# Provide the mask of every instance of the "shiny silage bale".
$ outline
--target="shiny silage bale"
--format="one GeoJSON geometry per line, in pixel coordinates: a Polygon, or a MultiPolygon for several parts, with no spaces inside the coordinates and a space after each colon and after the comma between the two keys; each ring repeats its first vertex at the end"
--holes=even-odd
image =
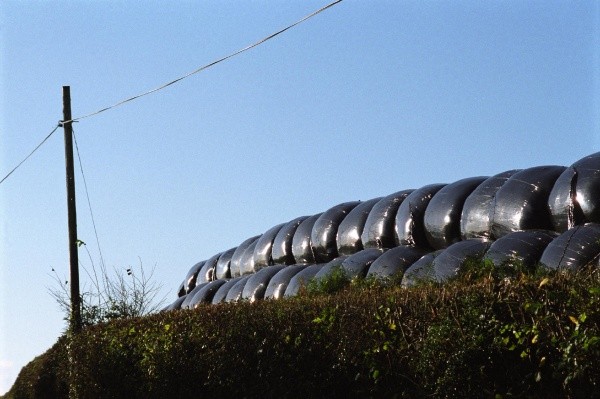
{"type": "Polygon", "coordinates": [[[540,166],[522,170],[512,175],[502,186],[496,194],[492,229],[492,238],[497,239],[511,232],[523,230],[535,229],[552,230],[551,216],[548,201],[550,193],[558,177],[566,168],[562,166],[540,166]]]}
{"type": "Polygon", "coordinates": [[[297,295],[301,288],[301,287],[306,286],[309,282],[317,273],[322,267],[323,269],[324,264],[316,264],[314,265],[309,265],[303,270],[296,274],[290,281],[284,293],[284,297],[288,297],[297,295]]]}
{"type": "Polygon", "coordinates": [[[374,205],[370,212],[364,225],[361,240],[364,248],[391,248],[396,246],[395,229],[395,222],[397,211],[401,204],[405,199],[413,190],[403,190],[384,197],[374,205]]]}
{"type": "Polygon", "coordinates": [[[351,255],[342,261],[341,266],[348,278],[364,278],[366,275],[368,270],[372,264],[376,260],[385,253],[386,249],[372,248],[368,248],[351,255]]]}
{"type": "Polygon", "coordinates": [[[205,282],[204,283],[200,283],[195,286],[193,290],[192,290],[187,294],[185,299],[181,304],[180,308],[183,309],[188,309],[191,302],[194,296],[201,288],[205,287],[205,286],[209,283],[205,282]]]}
{"type": "Polygon", "coordinates": [[[241,277],[229,290],[225,298],[225,302],[235,302],[241,300],[243,290],[245,286],[251,275],[247,275],[241,277]]]}
{"type": "Polygon", "coordinates": [[[316,263],[325,263],[339,256],[337,248],[337,234],[339,226],[345,218],[360,202],[355,201],[339,204],[325,211],[315,222],[311,234],[311,240],[312,250],[316,263]]]}
{"type": "Polygon", "coordinates": [[[177,290],[177,296],[180,297],[186,294],[185,289],[185,279],[180,285],[177,290]]]}
{"type": "Polygon", "coordinates": [[[292,278],[297,274],[309,266],[307,265],[289,265],[284,268],[274,275],[270,280],[265,292],[264,297],[266,299],[277,299],[282,298],[292,278]]]}
{"type": "Polygon", "coordinates": [[[410,246],[399,246],[388,250],[375,259],[369,268],[366,277],[374,277],[379,279],[395,277],[396,278],[401,279],[406,269],[428,252],[424,249],[410,246]]]}
{"type": "Polygon", "coordinates": [[[464,240],[471,238],[492,238],[492,226],[496,193],[509,178],[520,170],[510,170],[495,175],[482,182],[466,199],[463,206],[460,222],[461,236],[464,240]]]}
{"type": "Polygon", "coordinates": [[[561,234],[549,243],[542,255],[539,263],[544,267],[555,270],[559,269],[574,270],[578,270],[588,266],[598,267],[600,255],[600,224],[592,223],[588,223],[583,225],[574,227],[561,234]]]}
{"type": "Polygon", "coordinates": [[[425,254],[405,270],[401,285],[403,287],[410,287],[424,281],[434,281],[435,277],[435,273],[433,267],[433,262],[438,255],[444,251],[443,249],[425,254]]]}
{"type": "Polygon", "coordinates": [[[263,268],[250,276],[250,277],[244,286],[243,293],[242,291],[241,299],[249,300],[251,302],[264,298],[267,287],[271,279],[276,274],[284,268],[289,267],[288,265],[274,265],[263,268]]]}
{"type": "Polygon", "coordinates": [[[239,268],[240,266],[240,275],[252,274],[256,272],[254,261],[254,254],[256,246],[260,238],[251,244],[250,244],[243,253],[240,259],[239,268]]]}
{"type": "Polygon", "coordinates": [[[199,271],[196,280],[196,285],[207,282],[213,281],[215,278],[215,269],[219,258],[221,254],[220,253],[213,256],[207,260],[199,271]]]}
{"type": "Polygon", "coordinates": [[[231,277],[236,277],[241,276],[241,266],[245,251],[251,245],[257,241],[261,237],[258,235],[249,238],[243,241],[235,250],[232,256],[230,263],[230,273],[231,277]]]}
{"type": "Polygon", "coordinates": [[[213,297],[211,301],[212,304],[216,304],[224,302],[229,291],[237,282],[243,277],[239,276],[237,277],[226,280],[226,282],[220,287],[219,288],[213,297]]]}
{"type": "Polygon", "coordinates": [[[378,197],[367,201],[362,202],[349,212],[348,214],[340,224],[338,228],[336,240],[338,252],[339,255],[350,255],[364,249],[364,248],[361,238],[365,224],[370,212],[376,203],[380,201],[382,197],[378,197]]]}
{"type": "Polygon", "coordinates": [[[292,250],[292,246],[294,235],[298,227],[309,216],[301,216],[286,223],[277,234],[273,242],[272,257],[274,264],[285,264],[290,265],[296,263],[294,257],[292,250]]]}
{"type": "Polygon", "coordinates": [[[215,275],[216,279],[227,279],[231,277],[230,271],[230,267],[231,259],[237,247],[235,247],[223,252],[219,258],[215,270],[215,275]]]}
{"type": "Polygon", "coordinates": [[[548,200],[554,229],[561,233],[575,226],[589,222],[600,223],[600,151],[581,159],[574,163],[561,174],[555,183],[548,200]]]}
{"type": "Polygon", "coordinates": [[[292,253],[294,257],[294,263],[303,264],[308,264],[315,263],[315,257],[312,249],[311,236],[314,225],[317,220],[321,215],[320,213],[309,217],[302,221],[296,230],[292,242],[292,253]]]}
{"type": "Polygon", "coordinates": [[[204,265],[206,261],[204,260],[202,261],[197,263],[190,268],[186,275],[184,282],[184,290],[186,294],[188,293],[196,286],[196,282],[197,276],[200,270],[204,265]]]}
{"type": "Polygon", "coordinates": [[[336,269],[342,270],[346,277],[351,278],[364,278],[370,265],[380,256],[384,253],[385,249],[373,248],[368,248],[351,255],[339,257],[328,263],[314,276],[315,280],[320,280],[329,276],[336,269]]]}
{"type": "Polygon", "coordinates": [[[483,258],[490,260],[495,267],[502,267],[507,266],[511,267],[516,263],[528,269],[533,269],[540,260],[543,252],[551,241],[559,235],[555,232],[546,230],[528,230],[510,233],[493,242],[483,258]]]}
{"type": "Polygon", "coordinates": [[[471,177],[454,182],[445,186],[438,191],[431,199],[425,211],[424,217],[425,235],[430,246],[434,249],[441,249],[461,240],[460,223],[463,206],[466,199],[487,177],[471,177]]]}
{"type": "Polygon", "coordinates": [[[447,184],[432,184],[420,188],[412,192],[400,205],[397,212],[395,220],[395,240],[397,245],[412,246],[416,246],[426,248],[430,247],[425,234],[424,217],[426,209],[431,199],[440,190],[447,184]]]}
{"type": "Polygon", "coordinates": [[[322,265],[322,266],[314,276],[312,276],[315,280],[319,280],[324,277],[328,275],[332,272],[337,269],[342,269],[342,263],[350,256],[352,256],[356,254],[346,255],[340,256],[322,265]]]}
{"type": "Polygon", "coordinates": [[[433,260],[432,265],[434,273],[434,280],[438,282],[443,282],[451,278],[456,277],[463,268],[469,261],[473,261],[477,262],[481,260],[492,243],[486,239],[478,238],[466,240],[457,242],[445,249],[433,260]]]}
{"type": "Polygon", "coordinates": [[[275,238],[280,230],[281,230],[286,223],[282,223],[275,226],[266,231],[257,241],[253,256],[254,269],[259,270],[264,267],[269,266],[274,264],[272,256],[273,245],[275,238]]]}
{"type": "Polygon", "coordinates": [[[197,307],[200,303],[210,303],[218,289],[227,282],[227,280],[221,279],[212,281],[206,284],[197,291],[193,296],[188,305],[189,308],[193,308],[197,307]]]}

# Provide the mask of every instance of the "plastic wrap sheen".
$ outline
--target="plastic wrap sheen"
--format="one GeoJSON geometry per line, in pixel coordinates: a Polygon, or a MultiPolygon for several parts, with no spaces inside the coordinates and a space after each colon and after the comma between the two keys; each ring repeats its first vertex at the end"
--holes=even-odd
{"type": "Polygon", "coordinates": [[[307,265],[289,265],[280,271],[272,277],[269,283],[265,292],[264,299],[277,299],[282,298],[292,278],[307,267],[307,265]]]}
{"type": "Polygon", "coordinates": [[[311,237],[313,227],[316,221],[321,216],[321,212],[320,214],[313,215],[302,221],[296,230],[292,242],[292,253],[294,257],[295,263],[302,264],[308,264],[315,263],[315,259],[312,248],[311,237]]]}
{"type": "Polygon", "coordinates": [[[413,190],[403,190],[387,196],[383,198],[375,204],[369,214],[364,226],[361,238],[364,248],[391,248],[396,246],[395,220],[398,209],[404,200],[413,190]]]}
{"type": "Polygon", "coordinates": [[[497,239],[511,232],[520,230],[537,229],[552,230],[552,224],[548,201],[550,193],[558,177],[566,168],[562,166],[541,166],[522,170],[512,175],[497,192],[495,199],[495,204],[492,228],[492,238],[497,239]]]}
{"type": "Polygon", "coordinates": [[[363,249],[364,247],[361,240],[361,236],[368,216],[374,205],[381,200],[381,197],[362,202],[353,209],[348,214],[340,224],[337,233],[337,247],[339,255],[350,255],[363,249]]]}
{"type": "Polygon", "coordinates": [[[231,259],[237,247],[234,247],[222,253],[217,263],[215,270],[215,277],[218,279],[225,279],[231,277],[230,271],[230,267],[231,259]]]}
{"type": "Polygon", "coordinates": [[[445,248],[461,239],[460,222],[463,206],[466,199],[487,177],[473,177],[460,180],[447,185],[438,191],[430,201],[425,211],[424,220],[426,238],[430,246],[435,249],[440,249],[445,248]]]}
{"type": "Polygon", "coordinates": [[[419,259],[426,254],[426,251],[420,248],[409,246],[400,246],[388,250],[376,259],[371,265],[367,273],[367,278],[370,277],[385,278],[394,277],[401,278],[403,275],[406,269],[419,259]]]}
{"type": "Polygon", "coordinates": [[[304,269],[295,275],[290,281],[284,293],[284,297],[296,296],[302,286],[306,286],[311,279],[315,276],[324,265],[322,264],[317,264],[308,266],[304,269]]]}
{"type": "Polygon", "coordinates": [[[314,256],[316,262],[321,263],[327,262],[338,256],[337,243],[337,234],[339,226],[352,209],[353,209],[361,202],[356,201],[339,204],[333,207],[324,212],[315,222],[312,230],[311,237],[312,248],[314,256]]]}
{"type": "Polygon", "coordinates": [[[246,249],[260,238],[260,234],[256,236],[252,237],[245,240],[236,248],[232,256],[230,263],[230,273],[231,277],[236,277],[241,276],[241,265],[246,249]]]}
{"type": "Polygon", "coordinates": [[[284,268],[289,267],[286,265],[274,265],[263,268],[251,276],[246,283],[243,290],[241,298],[253,302],[259,299],[263,299],[268,285],[271,279],[276,274],[284,268]]]}
{"type": "Polygon", "coordinates": [[[425,235],[424,218],[425,211],[432,197],[441,189],[446,185],[444,184],[432,184],[420,188],[412,192],[400,205],[397,212],[395,222],[395,239],[397,245],[403,245],[416,246],[424,248],[428,248],[429,244],[425,235]]]}
{"type": "Polygon", "coordinates": [[[491,238],[491,234],[496,193],[500,188],[511,176],[520,170],[510,170],[493,176],[482,182],[466,199],[463,206],[460,224],[462,239],[476,238],[480,237],[485,238],[491,238]]]}
{"type": "Polygon", "coordinates": [[[540,260],[540,264],[550,269],[557,269],[578,270],[588,265],[598,266],[598,258],[600,254],[600,224],[593,223],[589,223],[581,226],[576,226],[566,231],[550,242],[544,251],[540,260]]]}
{"type": "Polygon", "coordinates": [[[286,223],[282,223],[271,228],[261,235],[256,244],[253,256],[254,267],[257,271],[264,267],[274,264],[272,256],[273,245],[275,238],[277,234],[286,223]]]}
{"type": "Polygon", "coordinates": [[[561,233],[574,226],[589,222],[600,223],[600,152],[581,158],[564,171],[557,180],[550,194],[549,203],[554,229],[561,233]]]}
{"type": "Polygon", "coordinates": [[[528,230],[510,233],[493,242],[487,252],[485,258],[491,261],[495,267],[510,266],[516,262],[531,270],[539,261],[543,252],[549,243],[559,235],[555,232],[546,230],[528,230]]]}
{"type": "Polygon", "coordinates": [[[292,220],[284,225],[277,234],[273,242],[272,257],[274,264],[285,264],[290,265],[295,263],[295,262],[292,250],[292,244],[295,233],[298,227],[308,216],[303,216],[292,220]]]}

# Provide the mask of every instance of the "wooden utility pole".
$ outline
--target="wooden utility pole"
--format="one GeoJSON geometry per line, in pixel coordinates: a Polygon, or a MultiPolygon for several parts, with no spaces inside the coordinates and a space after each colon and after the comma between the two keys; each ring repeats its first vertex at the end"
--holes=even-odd
{"type": "Polygon", "coordinates": [[[72,332],[76,333],[80,331],[82,326],[81,315],[81,304],[79,286],[78,251],[76,210],[75,183],[73,153],[73,138],[70,89],[70,86],[63,86],[63,121],[65,149],[67,197],[68,217],[69,250],[70,260],[70,289],[71,303],[70,326],[72,332]]]}

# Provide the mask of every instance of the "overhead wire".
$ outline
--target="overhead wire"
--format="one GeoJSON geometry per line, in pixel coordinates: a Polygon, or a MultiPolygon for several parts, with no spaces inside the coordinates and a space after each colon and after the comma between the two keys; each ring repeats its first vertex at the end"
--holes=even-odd
{"type": "Polygon", "coordinates": [[[114,104],[82,116],[72,118],[71,121],[78,121],[101,113],[125,104],[129,102],[164,89],[172,85],[196,74],[215,65],[249,50],[277,36],[311,18],[344,0],[336,0],[331,3],[317,10],[288,26],[257,41],[247,46],[228,55],[211,62],[198,68],[193,71],[148,91],[138,94],[120,101],[114,104]]]}
{"type": "Polygon", "coordinates": [[[0,184],[1,184],[11,175],[23,164],[49,139],[56,131],[60,126],[61,128],[61,124],[59,123],[27,156],[22,160],[7,174],[0,180],[0,184]]]}
{"type": "Polygon", "coordinates": [[[77,122],[81,120],[94,116],[132,101],[164,89],[174,84],[192,76],[215,65],[238,55],[260,45],[265,42],[275,37],[300,24],[326,10],[343,1],[344,0],[336,0],[309,14],[297,21],[243,48],[221,58],[217,59],[169,82],[163,84],[153,89],[133,96],[120,101],[114,104],[84,115],[76,117],[66,121],[61,121],[30,153],[5,176],[0,181],[0,185],[36,152],[53,134],[57,129],[67,123],[77,122]]]}
{"type": "Polygon", "coordinates": [[[92,208],[89,194],[88,187],[84,172],[79,149],[74,129],[73,128],[72,133],[75,145],[78,161],[83,182],[89,210],[90,214],[96,242],[98,248],[100,259],[102,272],[104,273],[106,269],[97,230],[93,211],[92,208]]]}

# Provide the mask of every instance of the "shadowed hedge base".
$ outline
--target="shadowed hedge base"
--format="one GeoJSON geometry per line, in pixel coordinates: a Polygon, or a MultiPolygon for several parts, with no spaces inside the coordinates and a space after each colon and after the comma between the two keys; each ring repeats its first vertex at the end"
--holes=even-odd
{"type": "Polygon", "coordinates": [[[71,350],[76,363],[69,381],[66,340],[63,336],[50,350],[27,365],[6,398],[66,398],[69,383],[82,398],[165,398],[204,397],[293,398],[320,397],[557,397],[587,398],[600,396],[600,329],[600,272],[583,270],[577,273],[525,273],[518,267],[494,268],[478,261],[465,269],[460,276],[442,285],[429,283],[406,289],[393,285],[383,287],[373,280],[345,280],[337,275],[334,282],[321,288],[328,291],[338,288],[337,294],[325,295],[313,286],[308,293],[289,299],[200,306],[197,310],[166,312],[142,318],[117,321],[87,328],[73,340],[71,350]]]}

